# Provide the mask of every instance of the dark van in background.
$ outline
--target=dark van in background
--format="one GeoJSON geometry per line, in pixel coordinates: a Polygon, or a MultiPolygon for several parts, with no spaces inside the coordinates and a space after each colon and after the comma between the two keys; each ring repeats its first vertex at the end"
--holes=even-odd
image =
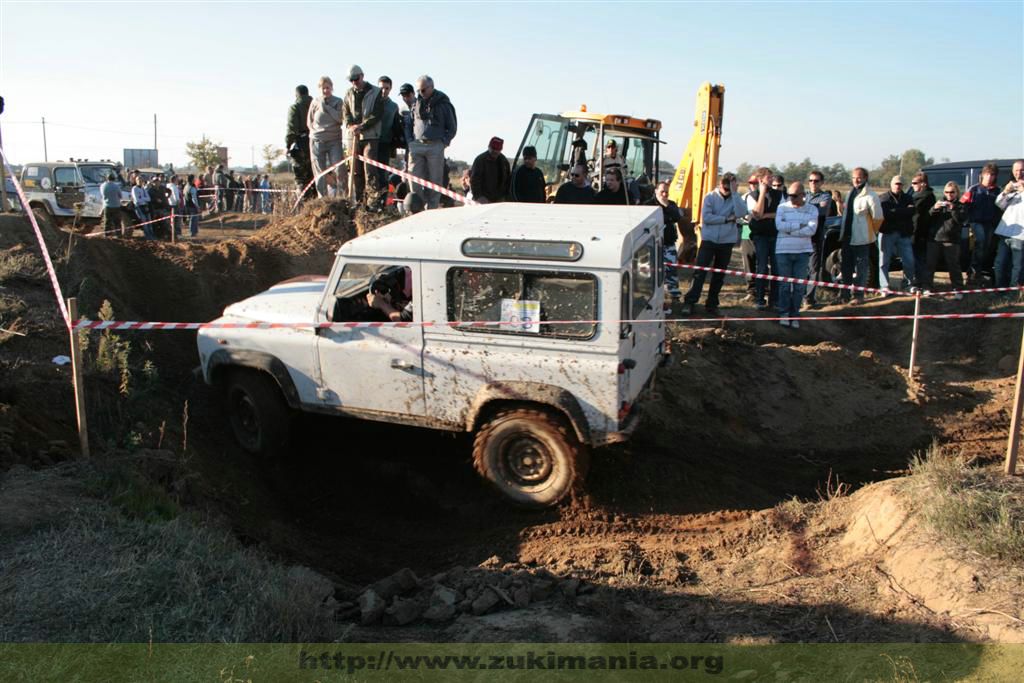
{"type": "Polygon", "coordinates": [[[921,170],[927,174],[929,183],[937,197],[941,197],[942,191],[946,183],[952,181],[958,184],[962,192],[966,191],[969,187],[980,182],[981,168],[988,163],[996,163],[999,169],[998,184],[1002,186],[1011,179],[1011,172],[1012,164],[1017,159],[981,159],[983,160],[950,162],[925,166],[921,170]]]}

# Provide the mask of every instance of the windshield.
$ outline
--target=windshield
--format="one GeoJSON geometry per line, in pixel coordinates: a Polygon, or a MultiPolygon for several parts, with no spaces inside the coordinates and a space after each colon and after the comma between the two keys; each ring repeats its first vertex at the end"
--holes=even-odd
{"type": "MultiPolygon", "coordinates": [[[[559,165],[561,161],[562,151],[565,147],[568,134],[568,121],[560,117],[545,115],[535,115],[524,142],[524,146],[531,146],[535,148],[537,153],[537,166],[544,174],[547,183],[553,182],[559,178],[559,165]]],[[[517,155],[516,164],[521,163],[522,148],[517,155]]]]}
{"type": "Polygon", "coordinates": [[[101,184],[107,180],[107,175],[113,172],[116,175],[114,167],[110,165],[93,165],[91,166],[79,166],[80,170],[86,184],[101,184]]]}

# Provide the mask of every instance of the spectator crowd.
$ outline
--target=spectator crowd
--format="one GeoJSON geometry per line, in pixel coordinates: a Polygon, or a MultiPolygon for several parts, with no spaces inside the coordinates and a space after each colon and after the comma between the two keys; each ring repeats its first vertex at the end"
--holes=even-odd
{"type": "MultiPolygon", "coordinates": [[[[747,298],[757,310],[775,309],[786,326],[799,327],[800,309],[821,307],[815,285],[787,283],[752,276],[772,275],[817,281],[834,280],[859,288],[840,290],[840,301],[854,306],[864,302],[864,288],[879,288],[885,293],[934,288],[936,271],[947,270],[955,299],[964,285],[1024,286],[1024,161],[1013,162],[1010,179],[1000,188],[998,166],[986,164],[978,183],[965,189],[950,181],[937,198],[925,172],[916,173],[908,184],[900,174],[889,179],[889,189],[880,194],[871,189],[867,169],[854,168],[847,193],[824,189],[824,175],[815,169],[803,180],[790,181],[762,166],[746,179],[746,192],[740,193],[739,179],[727,172],[704,198],[698,235],[688,213],[670,200],[666,181],[652,187],[645,176],[633,180],[614,139],[608,140],[600,160],[587,161],[585,141],[574,141],[569,169],[550,183],[538,165],[537,150],[527,145],[515,170],[504,155],[504,141],[495,135],[460,178],[466,198],[482,204],[506,201],[538,203],[661,206],[664,220],[664,259],[669,263],[725,270],[738,246],[748,279],[747,298]],[[591,168],[599,169],[600,183],[590,179],[591,168]],[[901,277],[892,278],[898,257],[901,277]]],[[[348,69],[349,86],[340,98],[329,75],[320,77],[315,97],[304,84],[296,87],[285,140],[298,191],[327,198],[343,194],[373,212],[398,199],[403,213],[451,205],[451,200],[434,190],[362,161],[360,156],[400,169],[437,186],[450,188],[445,151],[457,134],[457,115],[453,103],[428,74],[399,86],[399,102],[392,101],[393,80],[382,74],[373,86],[359,65],[348,69]],[[340,163],[353,152],[350,170],[339,171],[340,163]]],[[[186,223],[194,237],[200,214],[228,211],[271,212],[274,204],[268,174],[240,175],[217,164],[197,175],[143,178],[140,174],[129,177],[133,210],[148,239],[155,239],[164,222],[150,223],[163,217],[178,236],[186,223]]],[[[708,279],[708,270],[695,269],[684,296],[674,266],[667,269],[666,290],[683,315],[693,315],[708,279]]],[[[712,271],[704,305],[708,314],[717,315],[724,274],[712,271]]],[[[111,216],[121,203],[112,186],[101,190],[111,216]]]]}
{"type": "MultiPolygon", "coordinates": [[[[775,309],[783,326],[799,328],[800,309],[821,307],[814,286],[751,277],[756,274],[820,281],[837,281],[844,284],[882,289],[885,297],[900,291],[934,290],[936,272],[947,269],[954,299],[961,300],[964,285],[1011,287],[1024,285],[1024,159],[1013,162],[1010,179],[1000,188],[998,167],[993,162],[983,166],[979,183],[964,190],[955,182],[946,183],[938,199],[925,172],[915,173],[908,185],[900,174],[890,178],[888,191],[879,195],[868,186],[868,170],[859,167],[852,170],[852,187],[845,193],[824,190],[822,172],[812,170],[805,186],[800,180],[787,185],[783,177],[762,166],[747,181],[747,192],[737,198],[738,182],[732,174],[723,174],[716,189],[705,197],[702,209],[701,243],[693,261],[699,267],[727,268],[734,248],[740,245],[744,270],[749,274],[747,299],[759,310],[775,309]],[[900,279],[891,278],[896,256],[900,259],[900,279]]],[[[682,314],[692,315],[701,296],[707,271],[696,270],[682,304],[682,314]]],[[[708,314],[717,316],[723,273],[713,273],[704,306],[708,314]]],[[[864,289],[842,289],[839,300],[853,306],[865,302],[864,289]]],[[[675,262],[667,247],[666,260],[675,262]]]]}

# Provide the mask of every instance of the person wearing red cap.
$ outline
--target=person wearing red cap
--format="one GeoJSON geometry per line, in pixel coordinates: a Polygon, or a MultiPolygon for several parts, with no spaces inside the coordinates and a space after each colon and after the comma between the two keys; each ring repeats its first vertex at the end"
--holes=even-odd
{"type": "Polygon", "coordinates": [[[471,187],[474,200],[480,203],[504,202],[509,187],[510,175],[510,166],[506,157],[502,154],[503,140],[498,137],[492,137],[486,151],[477,156],[471,167],[471,187]]]}

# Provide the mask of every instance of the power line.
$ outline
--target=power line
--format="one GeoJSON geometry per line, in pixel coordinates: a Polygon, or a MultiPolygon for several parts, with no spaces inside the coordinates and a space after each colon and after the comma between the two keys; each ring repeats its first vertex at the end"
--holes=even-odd
{"type": "MultiPolygon", "coordinates": [[[[112,134],[138,136],[148,136],[152,131],[138,132],[97,128],[62,123],[50,121],[46,121],[46,126],[53,126],[112,134]]],[[[257,144],[250,141],[232,140],[220,140],[219,143],[243,146],[251,146],[257,144]]],[[[163,133],[161,137],[187,140],[193,138],[193,135],[178,135],[163,133]]],[[[5,121],[5,123],[11,124],[30,125],[40,125],[38,121],[5,121]]],[[[262,146],[263,143],[258,143],[262,146]]]]}

